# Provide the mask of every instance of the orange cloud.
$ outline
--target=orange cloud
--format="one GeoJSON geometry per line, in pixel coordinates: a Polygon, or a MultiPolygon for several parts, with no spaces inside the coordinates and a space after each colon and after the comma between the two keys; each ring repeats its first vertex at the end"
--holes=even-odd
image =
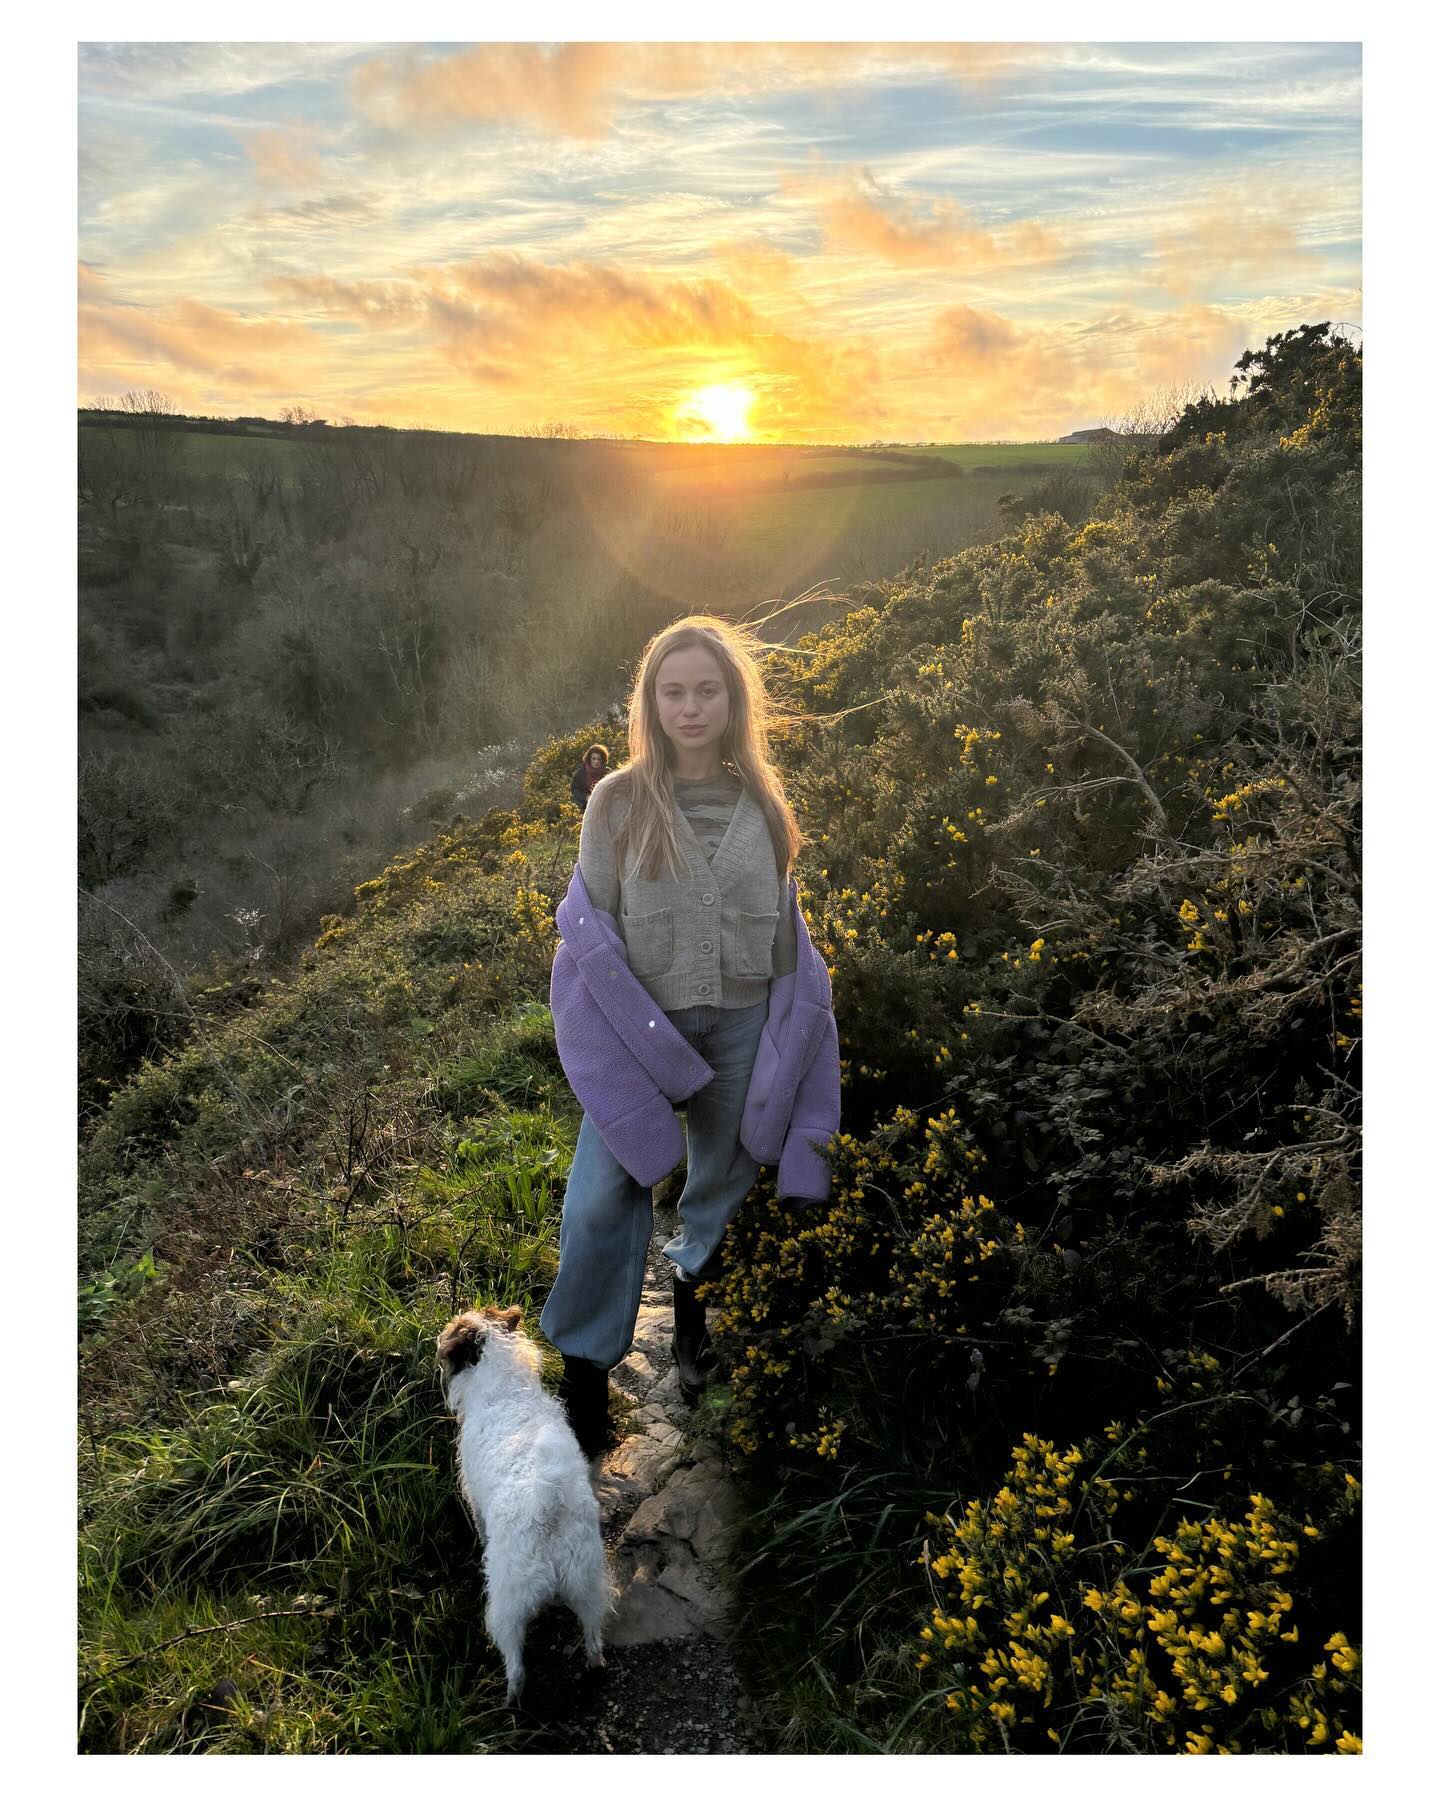
{"type": "Polygon", "coordinates": [[[314,338],[304,328],[275,320],[242,318],[190,300],[180,300],[163,309],[126,305],[111,298],[103,283],[82,265],[82,284],[78,320],[80,365],[133,373],[134,378],[163,380],[167,368],[206,374],[241,387],[278,387],[290,379],[276,363],[255,359],[279,357],[300,362],[314,338]]]}
{"type": "Polygon", "coordinates": [[[977,223],[973,214],[947,195],[921,202],[886,191],[866,169],[849,169],[830,174],[809,173],[781,180],[781,190],[817,202],[827,247],[875,256],[899,268],[964,267],[976,271],[1053,262],[1067,254],[1067,245],[1057,233],[1033,219],[991,230],[977,223]]]}
{"type": "Polygon", "coordinates": [[[936,317],[933,350],[945,367],[966,370],[992,367],[1016,355],[1024,346],[1025,340],[1013,323],[993,313],[985,313],[963,304],[946,309],[936,317]]]}
{"type": "Polygon", "coordinates": [[[1187,297],[1227,279],[1262,279],[1275,274],[1296,275],[1298,264],[1321,253],[1301,243],[1296,226],[1328,204],[1329,196],[1313,188],[1266,179],[1263,184],[1247,183],[1212,189],[1187,212],[1176,213],[1156,236],[1156,266],[1146,280],[1177,296],[1187,297]]]}
{"type": "Polygon", "coordinates": [[[951,394],[948,422],[959,435],[1052,436],[1058,431],[1123,415],[1158,391],[1194,384],[1218,383],[1253,331],[1246,323],[1210,306],[1194,305],[1167,312],[1119,311],[1085,324],[1026,330],[999,315],[964,306],[946,308],[936,316],[930,337],[912,371],[911,384],[942,401],[951,394]]]}
{"type": "Polygon", "coordinates": [[[1014,66],[1052,59],[1062,45],[951,42],[939,44],[783,43],[649,43],[478,44],[457,52],[425,58],[412,51],[385,51],[354,72],[351,93],[357,108],[373,122],[400,130],[470,121],[521,120],[561,134],[594,138],[607,131],[621,102],[862,83],[891,72],[938,71],[972,84],[984,83],[1014,66]]]}
{"type": "Polygon", "coordinates": [[[560,379],[608,394],[610,410],[622,403],[618,391],[627,375],[663,390],[691,388],[714,376],[743,377],[758,395],[754,425],[762,433],[816,431],[818,418],[848,426],[858,409],[865,421],[875,417],[880,369],[875,351],[863,342],[807,340],[771,328],[755,306],[718,278],[686,280],[591,263],[548,264],[498,251],[464,264],[417,268],[406,282],[343,282],[324,277],[280,277],[269,283],[276,295],[327,318],[342,318],[378,331],[416,331],[475,382],[548,386],[560,379]]]}

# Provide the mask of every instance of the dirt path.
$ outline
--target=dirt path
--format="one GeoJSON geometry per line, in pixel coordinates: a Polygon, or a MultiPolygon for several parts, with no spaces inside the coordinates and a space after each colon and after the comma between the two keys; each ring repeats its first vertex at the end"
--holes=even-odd
{"type": "Polygon", "coordinates": [[[678,1227],[671,1201],[680,1184],[673,1181],[656,1190],[656,1217],[634,1347],[610,1377],[621,1440],[601,1461],[596,1480],[603,1528],[621,1594],[606,1635],[606,1668],[589,1672],[572,1648],[576,1634],[570,1615],[552,1609],[535,1622],[528,1646],[524,1726],[534,1733],[526,1752],[554,1754],[746,1754],[760,1751],[750,1724],[750,1709],[728,1648],[736,1622],[723,1577],[724,1537],[739,1504],[720,1445],[706,1429],[704,1411],[685,1407],[671,1353],[672,1309],[669,1262],[659,1252],[678,1227]]]}

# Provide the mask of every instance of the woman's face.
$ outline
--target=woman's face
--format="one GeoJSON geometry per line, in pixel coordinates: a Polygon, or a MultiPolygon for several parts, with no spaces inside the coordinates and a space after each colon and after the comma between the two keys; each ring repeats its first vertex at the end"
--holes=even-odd
{"type": "Polygon", "coordinates": [[[591,769],[601,769],[604,765],[604,759],[599,752],[591,752],[588,759],[591,769]]]}
{"type": "Polygon", "coordinates": [[[730,711],[728,691],[722,669],[714,654],[706,647],[694,646],[669,652],[658,667],[655,690],[661,728],[674,745],[693,751],[719,743],[729,723],[730,711]]]}

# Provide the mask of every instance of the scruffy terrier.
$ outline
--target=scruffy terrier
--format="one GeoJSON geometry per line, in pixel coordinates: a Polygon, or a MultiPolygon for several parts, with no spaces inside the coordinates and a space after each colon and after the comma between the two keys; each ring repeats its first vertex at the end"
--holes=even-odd
{"type": "Polygon", "coordinates": [[[519,1329],[522,1310],[488,1307],[455,1316],[437,1338],[438,1360],[446,1378],[446,1402],[461,1422],[457,1456],[460,1486],[484,1547],[487,1633],[503,1656],[507,1677],[507,1704],[517,1701],[524,1682],[523,1649],[528,1624],[550,1599],[564,1600],[579,1619],[588,1666],[603,1666],[601,1629],[614,1597],[600,1532],[599,1511],[584,1458],[562,1406],[540,1383],[540,1348],[519,1329]]]}

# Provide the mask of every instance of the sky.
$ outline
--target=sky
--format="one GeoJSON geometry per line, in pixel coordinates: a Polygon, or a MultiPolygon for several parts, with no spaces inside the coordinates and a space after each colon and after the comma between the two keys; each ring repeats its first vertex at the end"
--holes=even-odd
{"type": "Polygon", "coordinates": [[[1164,390],[1209,385],[1223,393],[1237,356],[1275,332],[1322,318],[1361,324],[1361,46],[1357,43],[247,43],[83,42],[78,46],[79,401],[158,387],[192,413],[275,416],[292,404],[329,418],[513,434],[561,421],[583,433],[795,442],[1040,440],[1127,415],[1164,390]]]}

